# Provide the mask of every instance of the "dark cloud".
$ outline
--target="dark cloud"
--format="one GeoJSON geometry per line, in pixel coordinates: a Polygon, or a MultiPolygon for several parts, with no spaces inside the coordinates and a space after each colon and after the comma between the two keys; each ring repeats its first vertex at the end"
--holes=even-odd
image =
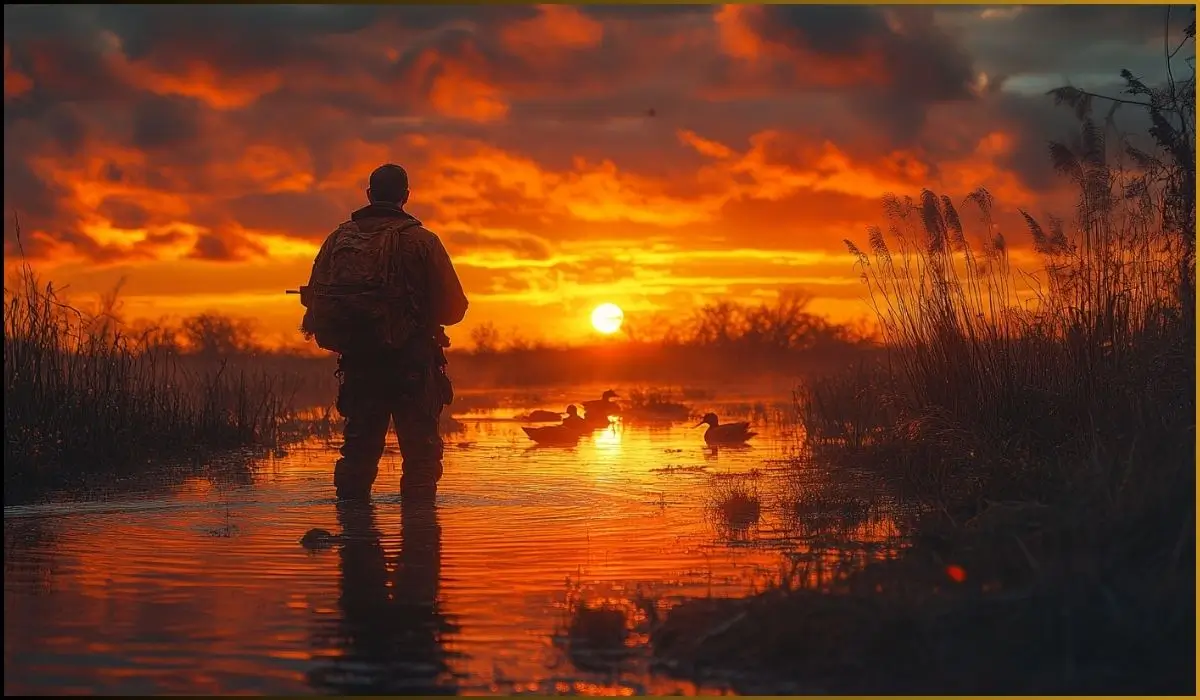
{"type": "Polygon", "coordinates": [[[84,145],[88,131],[88,126],[86,118],[81,112],[80,108],[70,102],[56,106],[43,114],[40,123],[46,134],[66,156],[72,156],[80,152],[84,145]]]}
{"type": "Polygon", "coordinates": [[[1194,7],[1183,5],[1114,5],[1096,6],[1074,5],[1017,6],[938,8],[935,12],[944,25],[970,47],[980,68],[995,76],[1034,74],[1086,83],[1098,72],[1106,76],[1126,67],[1136,74],[1157,75],[1163,71],[1163,43],[1169,41],[1173,45],[1183,38],[1182,30],[1194,17],[1194,7]]]}
{"type": "Polygon", "coordinates": [[[717,65],[710,75],[717,92],[726,92],[735,100],[745,99],[745,92],[764,91],[768,97],[793,92],[810,96],[834,93],[870,119],[870,129],[884,133],[895,146],[910,146],[920,134],[930,105],[973,100],[975,72],[971,58],[957,39],[939,27],[930,9],[917,7],[769,5],[756,7],[741,6],[721,19],[727,31],[755,44],[740,49],[749,53],[717,65]]]}
{"type": "Polygon", "coordinates": [[[718,6],[710,5],[673,5],[669,4],[651,5],[617,5],[591,4],[579,6],[581,11],[600,20],[611,19],[626,19],[636,21],[659,19],[675,20],[686,17],[705,16],[711,16],[718,6]]]}
{"type": "Polygon", "coordinates": [[[32,126],[23,124],[11,129],[6,127],[4,137],[4,241],[6,254],[16,250],[17,221],[25,237],[23,243],[26,254],[35,255],[42,249],[30,236],[31,232],[46,228],[56,223],[60,213],[60,204],[68,195],[66,189],[56,183],[48,181],[33,168],[28,156],[38,152],[38,144],[46,144],[50,139],[32,126]]]}
{"type": "MultiPolygon", "coordinates": [[[[924,8],[886,8],[859,6],[768,5],[755,12],[745,13],[748,28],[755,32],[763,41],[795,50],[802,57],[815,61],[840,59],[850,63],[872,58],[878,61],[872,66],[883,73],[892,94],[925,101],[967,98],[973,75],[970,56],[935,24],[930,13],[924,8]]],[[[806,68],[801,65],[794,66],[802,81],[806,68]]]]}
{"type": "Polygon", "coordinates": [[[1183,4],[1171,5],[1141,5],[1128,4],[1102,7],[1082,5],[1035,5],[1023,7],[1021,12],[1014,16],[1013,26],[1021,31],[1039,34],[1056,34],[1060,37],[1069,36],[1073,39],[1130,41],[1137,42],[1163,38],[1165,29],[1169,33],[1178,33],[1194,16],[1196,6],[1183,4]]]}
{"type": "Polygon", "coordinates": [[[139,229],[145,227],[150,221],[149,212],[139,203],[126,197],[118,196],[110,196],[103,199],[97,209],[97,213],[109,220],[114,227],[124,229],[139,229]]]}
{"type": "Polygon", "coordinates": [[[262,255],[266,252],[263,247],[242,237],[235,234],[203,234],[197,238],[192,250],[187,257],[194,259],[221,262],[227,262],[243,260],[249,257],[262,255]]]}
{"type": "Polygon", "coordinates": [[[170,149],[194,142],[200,135],[202,130],[202,120],[193,100],[175,97],[163,97],[152,95],[143,98],[132,106],[132,124],[131,143],[136,147],[147,150],[170,149]]]}
{"type": "Polygon", "coordinates": [[[282,232],[299,237],[320,240],[330,233],[337,225],[349,218],[350,211],[326,194],[315,192],[286,192],[268,194],[258,193],[250,194],[227,201],[225,208],[229,215],[242,226],[251,229],[282,232]]]}
{"type": "MultiPolygon", "coordinates": [[[[829,142],[864,171],[897,150],[936,169],[939,161],[970,158],[983,137],[1000,130],[1011,136],[1012,150],[995,157],[1033,189],[1054,184],[1044,146],[1076,128],[1068,110],[1057,108],[1029,78],[1153,66],[1161,53],[1161,9],[1138,7],[1013,7],[981,8],[739,6],[746,30],[774,53],[752,73],[721,47],[719,9],[711,6],[559,6],[552,12],[530,6],[5,6],[4,34],[13,69],[30,78],[31,88],[5,102],[5,251],[11,250],[11,211],[20,211],[24,226],[98,261],[135,253],[88,238],[88,215],[99,215],[121,229],[186,224],[207,230],[191,255],[208,260],[234,260],[264,252],[240,231],[271,231],[316,240],[358,205],[369,168],[390,159],[413,166],[415,207],[459,226],[555,233],[555,240],[607,234],[605,221],[573,221],[564,202],[548,202],[544,181],[567,182],[581,170],[606,170],[599,183],[636,178],[619,196],[642,207],[655,195],[681,201],[756,182],[750,173],[732,170],[701,184],[697,175],[712,159],[681,145],[677,133],[686,129],[744,155],[756,134],[782,130],[794,150],[829,142]],[[1006,88],[981,95],[971,88],[978,68],[1006,88]],[[84,185],[96,185],[89,213],[73,198],[84,185]],[[1007,74],[1026,80],[1020,93],[1002,80],[1007,74]]],[[[447,239],[454,246],[503,249],[543,261],[551,250],[544,238],[454,231],[447,239]]],[[[147,245],[146,249],[179,243],[178,232],[147,245]]]]}

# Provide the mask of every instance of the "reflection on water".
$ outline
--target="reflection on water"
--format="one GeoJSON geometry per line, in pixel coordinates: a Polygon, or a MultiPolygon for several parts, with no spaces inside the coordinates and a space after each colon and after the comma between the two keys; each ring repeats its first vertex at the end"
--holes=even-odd
{"type": "Polygon", "coordinates": [[[320,661],[307,675],[314,688],[338,694],[454,694],[457,688],[449,673],[442,635],[455,630],[440,611],[438,594],[441,572],[441,536],[436,505],[432,502],[416,502],[406,499],[401,507],[399,552],[389,557],[376,517],[377,504],[336,504],[336,512],[342,534],[338,568],[340,576],[339,615],[323,621],[328,625],[318,630],[319,646],[336,648],[340,652],[320,661]]]}
{"type": "Polygon", "coordinates": [[[887,541],[893,529],[888,519],[870,513],[846,523],[832,545],[811,531],[817,512],[810,501],[800,507],[786,496],[798,488],[796,475],[770,466],[794,445],[786,427],[755,422],[761,434],[748,449],[707,448],[691,423],[612,426],[568,447],[534,449],[516,424],[499,411],[463,415],[463,431],[448,440],[445,475],[436,504],[403,502],[396,494],[399,460],[392,442],[370,505],[338,506],[333,499],[330,472],[336,453],[316,442],[257,465],[250,479],[194,478],[153,489],[5,509],[5,693],[506,693],[521,692],[603,694],[697,692],[700,688],[650,674],[641,649],[647,627],[673,603],[685,597],[742,595],[768,585],[795,567],[796,553],[874,547],[887,541]],[[721,499],[735,481],[757,500],[752,519],[723,523],[721,499]],[[312,527],[343,535],[334,548],[310,553],[297,542],[312,527]]]}

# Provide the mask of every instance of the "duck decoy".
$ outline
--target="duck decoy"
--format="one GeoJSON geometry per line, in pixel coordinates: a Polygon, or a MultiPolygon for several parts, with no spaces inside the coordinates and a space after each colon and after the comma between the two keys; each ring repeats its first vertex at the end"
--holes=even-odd
{"type": "Polygon", "coordinates": [[[619,414],[621,410],[620,405],[612,401],[613,398],[619,398],[619,395],[614,391],[610,389],[603,392],[601,399],[587,401],[582,404],[585,412],[588,416],[605,417],[619,414]]]}
{"type": "Polygon", "coordinates": [[[312,528],[301,538],[300,543],[305,549],[314,550],[326,549],[340,542],[340,535],[335,535],[326,530],[319,528],[312,528]]]}
{"type": "Polygon", "coordinates": [[[750,422],[740,422],[724,424],[720,424],[716,413],[705,413],[700,423],[699,421],[693,428],[708,424],[708,428],[704,434],[704,439],[707,445],[729,444],[741,444],[758,434],[749,430],[750,422]]]}
{"type": "Polygon", "coordinates": [[[578,409],[576,405],[572,404],[567,406],[567,416],[562,419],[562,426],[580,430],[586,430],[589,426],[589,421],[583,417],[579,415],[578,409]]]}
{"type": "Polygon", "coordinates": [[[536,409],[527,414],[518,417],[518,419],[530,422],[560,422],[563,418],[562,413],[540,409],[536,409]]]}
{"type": "Polygon", "coordinates": [[[539,427],[521,427],[528,437],[539,444],[556,445],[568,445],[576,443],[582,436],[583,432],[571,426],[557,425],[539,427]]]}

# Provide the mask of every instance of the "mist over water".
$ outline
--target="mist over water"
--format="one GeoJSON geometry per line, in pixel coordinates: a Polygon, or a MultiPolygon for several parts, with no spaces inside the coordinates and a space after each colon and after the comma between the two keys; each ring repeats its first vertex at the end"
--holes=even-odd
{"type": "MultiPolygon", "coordinates": [[[[370,506],[338,507],[332,495],[331,472],[336,446],[313,441],[254,463],[249,470],[216,466],[207,477],[151,479],[103,494],[61,494],[46,502],[5,508],[5,693],[294,693],[327,692],[505,693],[518,692],[606,694],[718,691],[724,688],[668,679],[648,667],[645,627],[681,599],[699,596],[741,596],[778,582],[798,558],[822,548],[863,551],[888,543],[895,527],[884,517],[866,518],[832,544],[796,524],[788,497],[807,476],[782,464],[799,442],[784,395],[731,396],[689,402],[695,409],[716,410],[724,420],[751,419],[759,434],[747,448],[707,448],[695,419],[673,423],[624,422],[586,436],[574,447],[535,447],[511,417],[528,409],[498,397],[477,397],[488,409],[458,415],[462,430],[446,436],[445,474],[433,509],[403,506],[397,493],[401,466],[392,435],[370,506]],[[599,659],[579,638],[581,616],[601,605],[625,611],[627,629],[617,636],[622,652],[599,659]],[[758,499],[758,510],[747,517],[721,505],[733,491],[758,499]],[[306,549],[298,541],[311,528],[323,528],[336,537],[326,548],[306,549]]],[[[535,407],[551,408],[598,394],[590,389],[541,392],[535,407]]]]}

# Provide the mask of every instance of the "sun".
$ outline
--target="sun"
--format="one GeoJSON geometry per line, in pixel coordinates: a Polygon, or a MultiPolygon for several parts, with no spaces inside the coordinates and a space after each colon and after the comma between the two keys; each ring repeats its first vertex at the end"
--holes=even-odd
{"type": "Polygon", "coordinates": [[[624,318],[624,314],[621,308],[611,303],[604,303],[595,308],[591,316],[591,321],[594,328],[599,332],[603,334],[612,334],[619,330],[622,324],[624,318]]]}

